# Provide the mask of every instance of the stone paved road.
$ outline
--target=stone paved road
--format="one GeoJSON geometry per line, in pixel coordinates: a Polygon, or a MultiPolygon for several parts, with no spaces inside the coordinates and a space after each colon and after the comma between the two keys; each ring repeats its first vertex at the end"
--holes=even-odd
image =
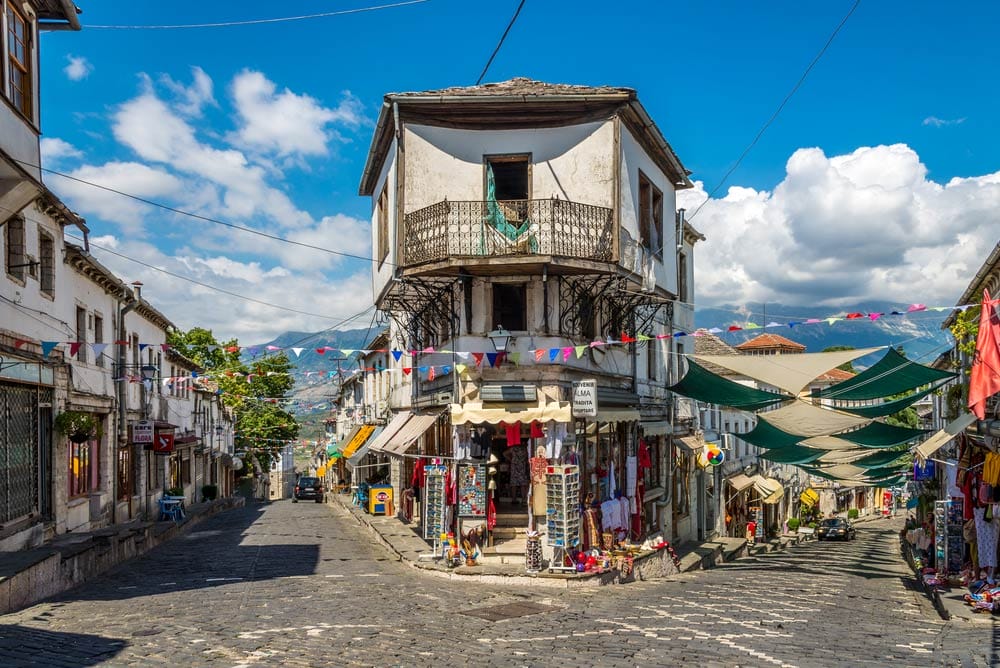
{"type": "Polygon", "coordinates": [[[730,666],[979,666],[1000,664],[1000,634],[990,619],[980,623],[943,623],[919,594],[910,591],[889,522],[860,526],[858,540],[849,544],[808,543],[790,551],[742,560],[721,568],[664,581],[570,591],[519,587],[496,587],[437,578],[391,560],[344,511],[316,504],[284,502],[232,511],[206,520],[185,535],[67,595],[0,618],[0,666],[40,665],[55,666],[335,666],[354,665],[457,666],[560,665],[654,666],[669,665],[730,666]],[[537,604],[536,614],[494,622],[462,612],[512,603],[537,604]]]}

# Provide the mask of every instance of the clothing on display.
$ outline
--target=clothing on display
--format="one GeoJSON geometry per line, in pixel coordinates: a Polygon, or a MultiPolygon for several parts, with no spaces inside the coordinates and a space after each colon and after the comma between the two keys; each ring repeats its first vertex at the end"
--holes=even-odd
{"type": "Polygon", "coordinates": [[[997,519],[991,515],[990,519],[986,519],[987,507],[974,508],[974,517],[975,521],[979,563],[980,567],[995,567],[997,563],[997,551],[998,529],[997,519]]]}

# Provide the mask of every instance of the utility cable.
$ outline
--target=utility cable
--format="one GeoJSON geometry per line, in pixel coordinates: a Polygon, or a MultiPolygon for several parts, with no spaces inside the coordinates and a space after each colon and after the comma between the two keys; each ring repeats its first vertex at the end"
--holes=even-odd
{"type": "Polygon", "coordinates": [[[525,3],[525,0],[521,0],[514,14],[502,35],[498,43],[478,78],[475,85],[480,85],[494,59],[498,53],[508,34],[517,19],[519,14],[525,3]]]}
{"type": "Polygon", "coordinates": [[[860,4],[861,0],[857,0],[830,36],[825,44],[805,70],[799,79],[782,101],[769,119],[765,122],[751,142],[745,149],[716,186],[709,192],[707,197],[688,219],[693,220],[714,195],[725,183],[729,177],[740,165],[745,157],[757,143],[764,133],[775,120],[788,102],[801,86],[811,71],[825,53],[837,35],[860,4]]]}
{"type": "Polygon", "coordinates": [[[171,25],[109,25],[86,24],[82,27],[89,30],[157,30],[231,27],[299,21],[368,12],[424,3],[429,0],[408,0],[389,4],[296,16],[211,23],[171,25]]]}

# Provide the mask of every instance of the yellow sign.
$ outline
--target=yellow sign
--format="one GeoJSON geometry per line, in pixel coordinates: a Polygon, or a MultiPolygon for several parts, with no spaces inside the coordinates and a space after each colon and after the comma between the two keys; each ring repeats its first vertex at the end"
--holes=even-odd
{"type": "Polygon", "coordinates": [[[807,506],[815,506],[819,501],[819,494],[814,489],[808,488],[802,492],[800,496],[800,501],[807,506]]]}

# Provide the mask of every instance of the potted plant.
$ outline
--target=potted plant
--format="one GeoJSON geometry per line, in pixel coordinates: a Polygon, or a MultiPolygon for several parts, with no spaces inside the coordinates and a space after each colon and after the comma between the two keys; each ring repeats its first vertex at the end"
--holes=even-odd
{"type": "Polygon", "coordinates": [[[58,432],[66,436],[74,443],[83,443],[100,434],[100,421],[93,414],[80,411],[66,410],[55,417],[55,427],[58,432]]]}
{"type": "Polygon", "coordinates": [[[202,486],[202,496],[204,500],[210,501],[216,499],[218,491],[218,487],[213,484],[207,484],[202,486]]]}
{"type": "Polygon", "coordinates": [[[174,487],[165,489],[165,496],[181,497],[185,496],[183,487],[174,487]]]}

